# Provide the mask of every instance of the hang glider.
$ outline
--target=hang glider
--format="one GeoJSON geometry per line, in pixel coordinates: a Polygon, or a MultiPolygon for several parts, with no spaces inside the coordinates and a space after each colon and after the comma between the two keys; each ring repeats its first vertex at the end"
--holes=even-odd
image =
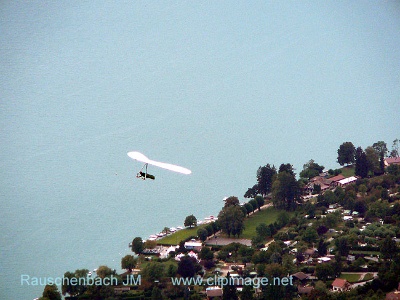
{"type": "Polygon", "coordinates": [[[138,161],[144,163],[143,167],[141,169],[137,174],[136,177],[145,180],[146,178],[155,180],[155,175],[148,174],[147,169],[149,164],[155,166],[172,171],[188,175],[192,173],[189,169],[179,166],[167,163],[160,162],[152,160],[151,160],[140,152],[133,151],[128,153],[128,156],[133,159],[138,161]]]}

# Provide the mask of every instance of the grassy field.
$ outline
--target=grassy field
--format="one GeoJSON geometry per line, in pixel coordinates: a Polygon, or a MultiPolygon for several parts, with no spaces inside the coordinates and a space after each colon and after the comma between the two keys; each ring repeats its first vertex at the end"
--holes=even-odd
{"type": "Polygon", "coordinates": [[[374,278],[372,273],[367,273],[364,277],[363,281],[365,281],[370,280],[374,278]]]}
{"type": "Polygon", "coordinates": [[[378,251],[368,251],[354,250],[350,250],[349,254],[360,254],[369,255],[376,256],[382,254],[378,251]]]}
{"type": "Polygon", "coordinates": [[[341,274],[340,278],[345,279],[349,282],[351,283],[358,282],[360,278],[360,274],[341,274]]]}
{"type": "Polygon", "coordinates": [[[203,228],[207,225],[203,224],[196,227],[190,228],[185,228],[174,233],[168,235],[157,241],[157,244],[164,245],[175,245],[179,244],[179,242],[188,238],[191,236],[197,236],[197,233],[198,229],[203,228]]]}
{"type": "Polygon", "coordinates": [[[355,170],[353,166],[348,166],[348,167],[346,166],[341,169],[342,171],[342,175],[347,178],[348,177],[350,177],[355,175],[355,170]]]}
{"type": "Polygon", "coordinates": [[[240,238],[251,239],[256,236],[256,228],[259,224],[264,223],[268,225],[275,222],[281,210],[278,210],[272,207],[269,207],[269,208],[262,210],[258,212],[258,210],[256,213],[245,219],[244,226],[245,224],[245,229],[240,237],[240,238]]]}

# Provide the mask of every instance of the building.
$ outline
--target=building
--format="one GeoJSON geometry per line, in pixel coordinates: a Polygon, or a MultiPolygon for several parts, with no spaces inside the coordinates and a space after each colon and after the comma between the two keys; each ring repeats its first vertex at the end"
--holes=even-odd
{"type": "Polygon", "coordinates": [[[400,157],[390,157],[385,159],[384,158],[384,163],[385,167],[387,167],[393,164],[398,165],[400,165],[400,157]]]}
{"type": "Polygon", "coordinates": [[[223,290],[219,287],[210,287],[206,289],[206,293],[207,297],[208,300],[215,299],[221,299],[223,295],[223,290]]]}
{"type": "Polygon", "coordinates": [[[340,180],[337,182],[338,186],[344,187],[348,185],[353,184],[357,181],[357,177],[353,176],[340,180]]]}
{"type": "Polygon", "coordinates": [[[191,241],[185,242],[184,245],[185,249],[190,250],[201,251],[202,247],[202,243],[198,241],[192,240],[191,241]]]}
{"type": "Polygon", "coordinates": [[[337,291],[341,292],[346,291],[350,289],[351,285],[347,280],[339,278],[337,278],[333,281],[332,286],[333,291],[337,291]]]}

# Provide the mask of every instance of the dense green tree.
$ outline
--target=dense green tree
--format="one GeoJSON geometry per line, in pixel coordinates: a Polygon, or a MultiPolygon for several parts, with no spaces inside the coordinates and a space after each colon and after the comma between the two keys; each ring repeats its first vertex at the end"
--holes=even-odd
{"type": "Polygon", "coordinates": [[[151,300],[158,300],[163,299],[161,291],[157,286],[154,286],[152,290],[151,296],[151,300]]]}
{"type": "Polygon", "coordinates": [[[390,236],[386,236],[384,240],[380,243],[380,251],[382,255],[382,258],[386,259],[390,259],[394,258],[397,254],[398,252],[398,248],[396,243],[390,236]]]}
{"type": "Polygon", "coordinates": [[[252,199],[248,202],[251,206],[252,204],[253,212],[258,208],[258,206],[257,201],[254,199],[252,199]]]}
{"type": "Polygon", "coordinates": [[[303,169],[299,174],[301,178],[307,178],[309,179],[319,175],[323,170],[324,168],[324,166],[322,166],[316,163],[315,162],[312,158],[309,162],[303,165],[303,169]]]}
{"type": "Polygon", "coordinates": [[[183,277],[186,278],[194,277],[194,276],[196,273],[196,266],[197,262],[195,258],[186,255],[186,256],[181,257],[181,258],[178,264],[178,268],[177,273],[183,277]]]}
{"type": "Polygon", "coordinates": [[[143,241],[141,237],[135,237],[132,242],[131,247],[133,252],[139,255],[140,254],[141,254],[144,249],[144,245],[143,241]]]}
{"type": "Polygon", "coordinates": [[[368,176],[368,162],[367,157],[365,153],[360,146],[356,149],[355,162],[355,175],[364,178],[368,176]]]}
{"type": "Polygon", "coordinates": [[[285,172],[286,172],[294,176],[295,176],[294,168],[292,164],[288,163],[284,164],[282,163],[279,168],[279,169],[278,173],[285,172]]]}
{"type": "Polygon", "coordinates": [[[244,285],[242,291],[240,295],[240,299],[243,300],[253,300],[254,298],[254,294],[253,287],[250,285],[244,285]]]}
{"type": "Polygon", "coordinates": [[[225,202],[225,203],[224,207],[235,206],[239,205],[240,203],[238,198],[234,196],[231,196],[229,197],[224,200],[225,202]]]}
{"type": "Polygon", "coordinates": [[[343,142],[345,143],[341,144],[337,152],[338,152],[338,156],[337,160],[339,164],[343,166],[345,164],[350,164],[354,163],[355,157],[354,159],[355,154],[355,150],[356,150],[352,142],[343,142]]]}
{"type": "Polygon", "coordinates": [[[279,213],[277,217],[277,223],[279,228],[283,228],[285,226],[289,223],[290,217],[289,213],[285,211],[283,211],[279,213]]]}
{"type": "Polygon", "coordinates": [[[370,147],[365,148],[365,154],[367,158],[368,164],[368,171],[375,173],[379,172],[380,167],[379,166],[379,154],[373,147],[369,146],[370,147]]]}
{"type": "Polygon", "coordinates": [[[378,154],[378,155],[382,154],[384,157],[386,156],[388,152],[387,145],[384,141],[379,141],[375,143],[372,146],[374,149],[378,154]]]}
{"type": "Polygon", "coordinates": [[[318,239],[318,234],[315,228],[311,227],[307,227],[307,228],[304,232],[302,236],[302,238],[305,242],[309,243],[313,243],[317,241],[318,239]]]}
{"type": "Polygon", "coordinates": [[[56,285],[46,285],[43,292],[43,297],[48,299],[51,300],[61,300],[62,298],[60,293],[56,285]]]}
{"type": "Polygon", "coordinates": [[[200,252],[199,254],[199,258],[203,260],[212,260],[214,258],[214,254],[212,250],[208,247],[203,247],[200,252]]]}
{"type": "Polygon", "coordinates": [[[99,277],[103,279],[107,277],[112,275],[116,275],[116,274],[115,270],[113,270],[107,266],[103,265],[98,267],[96,273],[99,277]]]}
{"type": "Polygon", "coordinates": [[[257,183],[252,187],[247,190],[244,196],[246,198],[254,198],[259,194],[263,196],[265,196],[271,192],[272,184],[274,176],[276,173],[276,169],[275,167],[268,164],[266,165],[258,168],[256,176],[257,178],[257,183]]]}
{"type": "Polygon", "coordinates": [[[231,283],[231,277],[229,271],[227,275],[228,284],[223,286],[223,294],[222,299],[225,300],[237,300],[240,298],[238,298],[236,286],[231,283]]]}
{"type": "Polygon", "coordinates": [[[195,216],[194,215],[190,215],[186,217],[184,222],[184,226],[187,227],[196,227],[197,225],[197,220],[195,216]]]}
{"type": "Polygon", "coordinates": [[[327,249],[328,243],[324,242],[324,239],[322,238],[320,238],[317,248],[318,252],[319,255],[323,256],[327,254],[327,249]]]}
{"type": "Polygon", "coordinates": [[[274,177],[276,173],[276,169],[275,167],[270,165],[271,164],[268,164],[263,167],[259,167],[257,171],[257,181],[258,193],[264,196],[268,195],[271,191],[273,180],[274,177]]]}
{"type": "Polygon", "coordinates": [[[256,230],[257,235],[263,240],[267,239],[266,238],[271,236],[271,232],[269,226],[264,223],[259,223],[261,224],[257,225],[256,230]]]}
{"type": "Polygon", "coordinates": [[[258,210],[260,210],[260,209],[264,204],[264,198],[260,195],[259,195],[254,198],[257,203],[258,210]]]}
{"type": "Polygon", "coordinates": [[[349,254],[350,248],[347,238],[344,236],[342,236],[335,239],[335,243],[337,250],[340,254],[342,256],[346,256],[349,254]]]}
{"type": "Polygon", "coordinates": [[[224,232],[230,236],[231,234],[235,236],[239,236],[242,232],[244,228],[244,219],[245,215],[239,206],[230,206],[228,207],[224,207],[220,212],[218,216],[218,221],[220,225],[223,232],[224,232]]]}
{"type": "Polygon", "coordinates": [[[244,208],[245,206],[246,210],[247,215],[248,215],[254,211],[254,210],[253,206],[249,203],[245,203],[244,208]]]}
{"type": "Polygon", "coordinates": [[[317,264],[315,269],[316,277],[320,280],[325,281],[329,278],[334,277],[334,271],[331,264],[324,263],[322,264],[317,264]]]}
{"type": "Polygon", "coordinates": [[[135,258],[131,255],[125,255],[121,260],[121,268],[124,269],[128,270],[130,273],[134,267],[135,269],[136,263],[137,263],[135,258]]]}
{"type": "Polygon", "coordinates": [[[155,261],[151,261],[144,266],[141,271],[141,274],[145,280],[152,282],[156,280],[160,280],[164,275],[165,270],[165,266],[163,263],[155,261]]]}
{"type": "Polygon", "coordinates": [[[200,240],[204,242],[207,239],[208,235],[208,231],[204,228],[199,228],[197,231],[197,236],[198,236],[200,240]]]}
{"type": "Polygon", "coordinates": [[[298,183],[294,175],[285,171],[283,171],[278,173],[272,187],[272,196],[273,194],[272,200],[275,207],[279,209],[284,209],[289,211],[294,210],[296,206],[296,202],[300,196],[300,188],[298,183]]]}

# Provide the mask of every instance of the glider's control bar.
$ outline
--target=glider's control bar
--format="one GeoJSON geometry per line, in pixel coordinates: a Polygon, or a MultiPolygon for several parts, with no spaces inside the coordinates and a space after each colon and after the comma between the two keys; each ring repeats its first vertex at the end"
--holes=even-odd
{"type": "MultiPolygon", "coordinates": [[[[143,175],[140,173],[144,173],[143,179],[144,179],[148,176],[145,175],[149,175],[151,174],[147,174],[147,165],[153,165],[161,168],[180,173],[188,175],[189,174],[191,174],[191,170],[188,169],[183,167],[167,163],[160,162],[152,160],[151,160],[140,152],[133,151],[128,153],[128,156],[133,159],[138,161],[144,163],[146,167],[146,173],[142,172],[137,173],[141,175],[143,175]]],[[[153,179],[155,178],[150,178],[153,179]]]]}

